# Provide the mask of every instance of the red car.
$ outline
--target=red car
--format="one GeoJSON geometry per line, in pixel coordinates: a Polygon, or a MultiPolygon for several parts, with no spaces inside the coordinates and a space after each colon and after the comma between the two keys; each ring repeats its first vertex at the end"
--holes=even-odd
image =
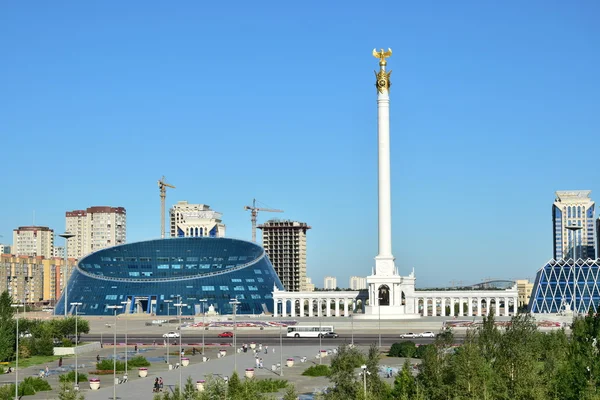
{"type": "Polygon", "coordinates": [[[234,336],[233,332],[227,331],[225,332],[220,333],[219,332],[218,337],[222,338],[227,337],[232,337],[234,336]]]}

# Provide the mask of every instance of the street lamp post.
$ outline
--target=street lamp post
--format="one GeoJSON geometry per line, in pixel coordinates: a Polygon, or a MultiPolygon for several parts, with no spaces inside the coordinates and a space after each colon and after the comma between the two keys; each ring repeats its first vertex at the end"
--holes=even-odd
{"type": "Polygon", "coordinates": [[[353,347],[354,345],[354,338],[353,321],[353,311],[350,315],[351,323],[351,343],[353,347]]]}
{"type": "MultiPolygon", "coordinates": [[[[125,374],[127,377],[128,373],[128,319],[126,315],[125,318],[125,325],[126,323],[125,332],[125,374]]],[[[127,314],[129,310],[127,306],[129,303],[128,301],[124,301],[120,303],[123,305],[124,310],[124,314],[127,314]]]]}
{"type": "Polygon", "coordinates": [[[18,393],[18,374],[19,352],[19,318],[18,307],[24,307],[24,304],[11,304],[11,308],[12,307],[16,308],[17,312],[16,325],[16,355],[15,378],[15,400],[19,400],[18,393]]]}
{"type": "Polygon", "coordinates": [[[233,310],[234,326],[234,335],[233,339],[234,355],[234,371],[237,372],[237,342],[236,321],[236,317],[237,307],[240,303],[237,298],[238,297],[235,298],[229,302],[232,306],[233,310]]]}
{"type": "MultiPolygon", "coordinates": [[[[170,299],[162,301],[165,303],[167,303],[167,323],[169,322],[170,312],[170,303],[172,303],[174,301],[170,299]]],[[[169,363],[169,338],[166,338],[167,356],[166,360],[167,366],[171,365],[169,363]]]]}
{"type": "Polygon", "coordinates": [[[63,282],[64,308],[65,306],[64,315],[66,319],[68,312],[68,306],[67,308],[68,303],[67,280],[68,258],[68,240],[76,235],[69,232],[65,232],[65,233],[58,235],[65,239],[64,265],[63,282]]]}
{"type": "Polygon", "coordinates": [[[178,296],[179,302],[173,305],[177,307],[178,307],[179,323],[179,379],[179,392],[182,393],[182,307],[186,307],[188,305],[181,302],[181,296],[178,296]]]}
{"type": "Polygon", "coordinates": [[[363,386],[365,400],[367,397],[367,390],[366,383],[367,367],[366,365],[362,365],[361,368],[363,375],[363,386]]]}
{"type": "Polygon", "coordinates": [[[117,311],[123,307],[119,305],[112,305],[106,308],[114,310],[114,327],[113,350],[113,395],[112,399],[117,400],[116,393],[116,388],[117,384],[116,379],[116,349],[117,315],[117,311]]]}
{"type": "MultiPolygon", "coordinates": [[[[319,311],[319,364],[322,364],[322,327],[321,314],[319,311]]],[[[320,311],[321,311],[321,305],[319,304],[320,311]]]]}
{"type": "Polygon", "coordinates": [[[69,304],[75,307],[75,351],[74,349],[75,355],[75,380],[74,389],[77,390],[79,389],[78,382],[78,353],[77,349],[78,343],[78,306],[80,306],[83,304],[80,302],[73,302],[69,304]]]}
{"type": "Polygon", "coordinates": [[[282,331],[282,323],[279,324],[280,343],[280,376],[283,376],[283,350],[282,331]]]}
{"type": "Polygon", "coordinates": [[[205,353],[204,351],[205,345],[205,329],[206,331],[205,320],[206,312],[205,305],[208,300],[209,299],[204,298],[199,300],[202,305],[203,303],[202,311],[203,309],[203,318],[202,337],[202,355],[206,354],[205,353]]]}

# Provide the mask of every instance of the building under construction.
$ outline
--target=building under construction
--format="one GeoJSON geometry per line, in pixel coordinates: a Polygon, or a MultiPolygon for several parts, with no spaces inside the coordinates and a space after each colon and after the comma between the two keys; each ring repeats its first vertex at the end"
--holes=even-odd
{"type": "Polygon", "coordinates": [[[287,220],[282,220],[273,219],[257,227],[262,230],[263,246],[280,280],[287,291],[303,291],[307,290],[306,252],[306,236],[307,230],[312,228],[307,223],[287,220]]]}

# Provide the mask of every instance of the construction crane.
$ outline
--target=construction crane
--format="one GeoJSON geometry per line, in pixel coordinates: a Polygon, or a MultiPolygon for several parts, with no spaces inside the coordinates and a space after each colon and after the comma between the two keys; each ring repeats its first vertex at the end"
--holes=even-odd
{"type": "Polygon", "coordinates": [[[256,231],[257,215],[259,211],[272,212],[285,212],[282,210],[266,208],[260,208],[256,207],[256,199],[253,199],[253,201],[252,206],[244,206],[244,210],[251,210],[252,233],[252,242],[256,242],[256,231]]]}
{"type": "Polygon", "coordinates": [[[163,176],[158,182],[158,186],[160,190],[161,206],[161,238],[165,238],[165,206],[166,192],[166,188],[174,188],[176,187],[165,182],[165,177],[163,176]]]}

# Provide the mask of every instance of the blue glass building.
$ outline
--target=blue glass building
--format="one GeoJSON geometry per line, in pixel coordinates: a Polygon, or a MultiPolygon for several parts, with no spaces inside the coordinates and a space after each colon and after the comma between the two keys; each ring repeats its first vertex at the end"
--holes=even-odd
{"type": "MultiPolygon", "coordinates": [[[[74,308],[70,303],[79,302],[78,312],[87,315],[112,315],[114,311],[106,307],[110,305],[125,305],[121,312],[154,314],[159,315],[178,314],[174,304],[179,301],[177,296],[181,294],[181,302],[188,306],[182,307],[182,315],[192,315],[204,312],[211,304],[219,314],[232,314],[232,306],[229,302],[235,298],[240,301],[236,313],[257,314],[273,311],[272,288],[284,289],[263,248],[254,243],[227,238],[192,237],[151,240],[127,244],[101,250],[82,258],[68,281],[67,288],[69,313],[74,313],[74,308]],[[204,303],[199,299],[208,299],[204,303]]],[[[55,314],[64,316],[64,298],[60,297],[55,307],[55,314]]]]}
{"type": "Polygon", "coordinates": [[[539,313],[556,313],[560,311],[573,311],[577,313],[587,313],[591,307],[595,312],[600,311],[600,259],[593,260],[589,259],[585,260],[579,259],[575,262],[571,259],[567,260],[551,260],[542,268],[538,270],[528,307],[528,312],[539,313]]]}

